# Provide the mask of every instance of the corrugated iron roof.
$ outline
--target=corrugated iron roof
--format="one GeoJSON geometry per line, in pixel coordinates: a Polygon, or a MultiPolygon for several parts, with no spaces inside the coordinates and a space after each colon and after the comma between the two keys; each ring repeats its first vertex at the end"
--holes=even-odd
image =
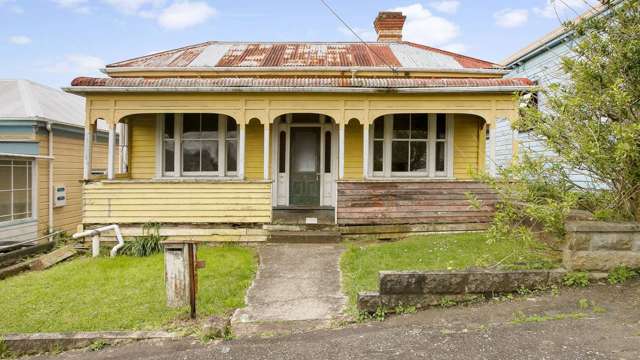
{"type": "Polygon", "coordinates": [[[333,88],[389,88],[394,89],[409,88],[469,88],[492,87],[523,87],[532,86],[533,82],[524,78],[511,78],[507,79],[489,78],[338,78],[334,77],[330,78],[295,77],[287,78],[240,78],[234,77],[214,78],[100,78],[79,77],[72,81],[72,87],[138,88],[194,88],[195,92],[199,88],[333,88]]]}
{"type": "Polygon", "coordinates": [[[85,109],[85,99],[81,97],[63,92],[28,80],[0,80],[0,119],[23,120],[41,119],[63,124],[84,127],[85,109]]]}
{"type": "Polygon", "coordinates": [[[501,68],[497,64],[450,52],[410,42],[380,43],[340,43],[334,42],[312,43],[308,42],[286,43],[242,43],[209,42],[149,55],[107,65],[107,69],[146,68],[200,68],[204,67],[219,68],[255,68],[328,67],[361,67],[383,68],[390,67],[406,69],[432,69],[436,70],[471,69],[490,69],[501,68]]]}

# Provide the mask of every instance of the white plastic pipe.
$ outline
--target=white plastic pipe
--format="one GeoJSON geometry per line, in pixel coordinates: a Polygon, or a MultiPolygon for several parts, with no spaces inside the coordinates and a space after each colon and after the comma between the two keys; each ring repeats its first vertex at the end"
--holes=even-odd
{"type": "Polygon", "coordinates": [[[119,227],[117,224],[113,224],[95,229],[89,230],[83,232],[75,233],[72,237],[76,239],[89,236],[93,236],[92,243],[93,257],[97,257],[99,254],[99,239],[101,239],[97,236],[103,232],[114,230],[118,244],[111,249],[110,256],[115,257],[119,249],[121,249],[124,245],[124,241],[119,227]]]}

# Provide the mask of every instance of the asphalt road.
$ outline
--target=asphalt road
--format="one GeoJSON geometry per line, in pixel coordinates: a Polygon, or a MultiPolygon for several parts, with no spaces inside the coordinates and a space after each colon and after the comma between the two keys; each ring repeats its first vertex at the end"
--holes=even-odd
{"type": "Polygon", "coordinates": [[[587,289],[562,289],[559,295],[548,294],[534,297],[525,297],[512,301],[497,301],[466,307],[426,310],[415,314],[392,317],[383,322],[375,321],[333,329],[274,338],[249,338],[203,344],[193,341],[182,341],[151,343],[139,343],[110,347],[98,352],[79,350],[51,357],[43,356],[38,359],[182,359],[373,359],[640,359],[640,281],[622,286],[595,285],[587,289]],[[586,308],[578,306],[579,302],[593,304],[586,308]],[[527,320],[520,323],[513,323],[518,318],[527,320]]]}

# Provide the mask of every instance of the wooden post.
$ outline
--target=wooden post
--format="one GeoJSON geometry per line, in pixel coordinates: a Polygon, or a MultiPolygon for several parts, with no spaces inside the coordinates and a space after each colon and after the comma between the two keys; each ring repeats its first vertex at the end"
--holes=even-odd
{"type": "Polygon", "coordinates": [[[340,123],[339,126],[339,179],[343,179],[344,177],[345,163],[344,165],[345,147],[345,127],[344,123],[340,123]]]}
{"type": "Polygon", "coordinates": [[[263,146],[263,166],[264,180],[269,180],[269,152],[270,124],[266,123],[262,126],[264,127],[263,146]]]}
{"type": "Polygon", "coordinates": [[[110,180],[114,179],[115,171],[114,157],[115,153],[115,138],[116,138],[115,134],[116,124],[109,124],[108,133],[108,147],[107,170],[107,179],[110,180]]]}
{"type": "Polygon", "coordinates": [[[245,124],[243,123],[238,126],[239,135],[237,159],[238,164],[237,165],[237,175],[239,179],[244,179],[245,169],[245,160],[244,162],[245,154],[245,124]]]}
{"type": "Polygon", "coordinates": [[[89,180],[91,176],[92,164],[92,150],[94,130],[95,126],[94,124],[90,124],[85,128],[84,137],[83,160],[83,180],[89,180]]]}
{"type": "Polygon", "coordinates": [[[190,243],[187,244],[188,252],[188,259],[187,263],[189,276],[189,291],[190,313],[190,318],[195,320],[196,316],[196,266],[195,261],[196,257],[194,248],[196,244],[190,243]]]}
{"type": "Polygon", "coordinates": [[[363,178],[368,178],[369,174],[369,125],[370,124],[366,123],[363,126],[363,178]]]}

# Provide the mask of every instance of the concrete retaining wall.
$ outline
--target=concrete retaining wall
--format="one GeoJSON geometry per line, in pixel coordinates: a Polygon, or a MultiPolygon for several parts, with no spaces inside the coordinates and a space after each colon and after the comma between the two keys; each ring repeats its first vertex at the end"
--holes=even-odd
{"type": "Polygon", "coordinates": [[[633,268],[640,268],[640,223],[613,223],[593,221],[573,221],[565,224],[566,236],[566,247],[564,251],[564,265],[568,270],[595,271],[609,271],[617,266],[623,265],[633,268]]]}
{"type": "Polygon", "coordinates": [[[404,271],[380,271],[380,293],[367,292],[358,294],[358,307],[359,311],[373,312],[380,307],[392,309],[398,306],[410,306],[423,307],[437,305],[444,299],[458,301],[464,300],[471,295],[477,295],[507,293],[514,292],[521,288],[534,289],[547,287],[552,284],[560,283],[566,272],[562,270],[526,270],[516,271],[483,270],[479,271],[404,271]]]}

